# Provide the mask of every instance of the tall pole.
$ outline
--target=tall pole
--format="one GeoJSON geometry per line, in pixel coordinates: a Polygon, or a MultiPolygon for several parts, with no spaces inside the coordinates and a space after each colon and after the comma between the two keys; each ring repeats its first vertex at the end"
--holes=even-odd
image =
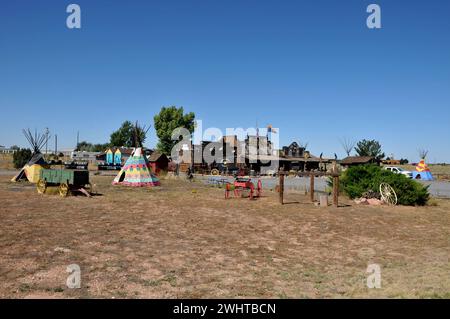
{"type": "Polygon", "coordinates": [[[339,175],[334,175],[333,178],[333,203],[335,207],[338,207],[338,203],[339,189],[339,175]]]}
{"type": "Polygon", "coordinates": [[[55,155],[58,156],[57,149],[57,136],[55,133],[55,155]]]}
{"type": "Polygon", "coordinates": [[[46,144],[45,142],[46,146],[45,147],[46,151],[45,153],[47,157],[48,151],[48,145],[49,131],[48,126],[45,130],[46,138],[46,144]]]}
{"type": "Polygon", "coordinates": [[[77,139],[76,150],[78,150],[79,140],[79,131],[77,131],[77,139]]]}
{"type": "Polygon", "coordinates": [[[284,203],[284,184],[284,176],[283,172],[280,172],[279,175],[279,201],[282,206],[284,203]]]}

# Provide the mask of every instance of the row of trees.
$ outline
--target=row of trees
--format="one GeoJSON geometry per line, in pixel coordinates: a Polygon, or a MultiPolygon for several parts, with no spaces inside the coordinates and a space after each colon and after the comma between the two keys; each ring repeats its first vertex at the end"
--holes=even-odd
{"type": "Polygon", "coordinates": [[[384,152],[382,152],[382,148],[380,143],[375,140],[368,140],[364,139],[358,142],[347,138],[342,138],[340,142],[347,156],[350,156],[352,151],[355,150],[358,156],[370,156],[374,157],[378,159],[383,159],[385,156],[384,152]]]}
{"type": "MultiPolygon", "coordinates": [[[[177,141],[172,141],[172,131],[179,127],[183,127],[187,129],[192,133],[194,129],[195,114],[192,112],[185,114],[183,107],[169,106],[171,107],[162,107],[159,113],[154,116],[154,126],[158,140],[157,149],[163,153],[170,154],[171,150],[177,141]]],[[[101,152],[111,146],[115,146],[134,147],[137,139],[143,144],[146,139],[147,131],[143,128],[136,125],[129,121],[125,121],[118,130],[114,131],[110,136],[110,142],[102,144],[94,144],[84,141],[77,144],[77,151],[101,152]]],[[[348,157],[354,150],[358,156],[371,156],[380,159],[384,159],[385,155],[379,142],[375,140],[368,140],[364,139],[358,142],[347,138],[339,140],[348,157]]],[[[425,158],[428,152],[420,148],[419,153],[420,158],[425,158]]],[[[404,163],[408,161],[401,159],[404,163]]]]}
{"type": "MultiPolygon", "coordinates": [[[[169,154],[176,141],[172,141],[172,134],[173,130],[179,127],[183,127],[187,129],[192,133],[194,130],[194,126],[195,114],[192,112],[185,114],[183,107],[169,106],[171,107],[163,107],[158,114],[154,116],[154,125],[158,139],[157,149],[164,153],[169,154]]],[[[99,144],[93,144],[86,141],[79,142],[77,146],[77,151],[82,151],[99,152],[103,151],[109,147],[114,146],[134,147],[137,139],[140,143],[144,143],[147,137],[147,130],[143,127],[136,125],[129,121],[125,121],[118,130],[115,131],[111,134],[109,143],[99,144]],[[136,139],[136,134],[138,135],[136,139]]]]}
{"type": "MultiPolygon", "coordinates": [[[[378,141],[374,140],[368,140],[364,139],[358,142],[354,140],[346,138],[342,138],[340,142],[347,156],[350,156],[353,150],[355,151],[358,156],[370,156],[374,157],[378,159],[385,159],[385,154],[382,150],[382,146],[378,141]]],[[[428,150],[421,148],[418,152],[419,157],[424,159],[428,155],[428,150]]],[[[402,164],[407,164],[409,160],[405,159],[401,159],[400,162],[402,164]]],[[[386,159],[394,159],[389,157],[386,159]]]]}
{"type": "MultiPolygon", "coordinates": [[[[194,129],[195,114],[192,112],[185,114],[183,107],[170,106],[162,108],[159,113],[154,116],[154,125],[158,139],[157,149],[164,153],[169,154],[176,141],[172,141],[172,134],[173,130],[179,127],[183,127],[187,129],[192,133],[194,129]]],[[[77,145],[77,149],[83,151],[88,151],[99,152],[111,146],[122,146],[131,147],[135,146],[135,141],[136,129],[139,136],[139,140],[143,143],[146,139],[146,132],[142,127],[137,127],[129,121],[125,121],[119,129],[111,134],[109,143],[101,144],[93,144],[86,142],[82,142],[77,145]]],[[[350,156],[353,149],[358,156],[371,156],[380,159],[384,159],[385,155],[379,142],[375,140],[368,140],[364,139],[358,142],[345,138],[340,141],[343,148],[347,155],[350,156]]],[[[420,149],[419,156],[424,159],[428,151],[420,149]]],[[[402,159],[402,163],[407,163],[407,159],[402,159]]]]}
{"type": "Polygon", "coordinates": [[[110,136],[110,142],[101,144],[93,144],[86,141],[79,142],[76,148],[78,151],[99,152],[103,151],[109,147],[114,146],[118,146],[131,147],[135,146],[135,142],[136,130],[137,130],[139,136],[139,140],[143,143],[146,138],[146,133],[143,129],[139,127],[135,127],[133,123],[129,121],[125,121],[118,130],[114,131],[110,136]]]}

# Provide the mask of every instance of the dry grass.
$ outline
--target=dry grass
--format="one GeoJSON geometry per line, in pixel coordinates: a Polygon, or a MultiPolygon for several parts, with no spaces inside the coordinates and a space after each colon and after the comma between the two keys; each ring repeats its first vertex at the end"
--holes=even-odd
{"type": "Polygon", "coordinates": [[[0,169],[14,169],[13,160],[12,154],[0,154],[0,169]]]}
{"type": "Polygon", "coordinates": [[[196,183],[190,183],[174,180],[163,180],[163,187],[139,190],[110,186],[111,177],[93,176],[92,180],[103,195],[89,199],[79,196],[64,198],[58,196],[38,195],[30,184],[10,184],[6,176],[0,176],[0,297],[22,298],[27,297],[87,298],[94,297],[156,298],[259,297],[277,298],[402,297],[423,298],[434,297],[450,298],[449,248],[450,232],[450,201],[437,200],[435,207],[378,207],[356,206],[320,208],[308,203],[306,198],[297,194],[287,194],[287,200],[303,202],[279,206],[275,193],[267,192],[259,200],[237,199],[223,200],[223,190],[196,183]],[[378,263],[382,269],[382,289],[368,289],[365,284],[367,264],[378,263]],[[65,284],[67,276],[66,266],[73,263],[80,264],[82,273],[82,289],[68,289],[65,284]]]}

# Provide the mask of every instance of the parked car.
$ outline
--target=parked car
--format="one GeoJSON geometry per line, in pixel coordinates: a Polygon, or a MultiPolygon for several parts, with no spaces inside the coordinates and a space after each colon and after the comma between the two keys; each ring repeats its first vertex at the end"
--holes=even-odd
{"type": "Polygon", "coordinates": [[[399,167],[393,166],[386,166],[388,167],[384,167],[384,169],[392,172],[397,174],[401,174],[407,176],[405,177],[412,178],[413,176],[413,175],[411,171],[405,170],[399,167]]]}

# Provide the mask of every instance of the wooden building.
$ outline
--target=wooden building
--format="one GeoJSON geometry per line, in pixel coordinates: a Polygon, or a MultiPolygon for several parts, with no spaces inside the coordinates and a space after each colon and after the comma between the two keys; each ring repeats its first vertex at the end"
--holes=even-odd
{"type": "MultiPolygon", "coordinates": [[[[274,161],[277,161],[276,170],[281,169],[285,171],[327,171],[327,164],[331,163],[331,160],[313,155],[295,142],[283,147],[280,151],[273,149],[272,143],[267,136],[248,136],[243,141],[239,141],[236,136],[225,136],[219,141],[214,142],[204,141],[200,144],[191,146],[192,158],[198,160],[193,162],[192,166],[195,173],[206,173],[219,165],[225,165],[243,170],[247,173],[261,173],[263,167],[272,170],[274,161]],[[216,159],[211,163],[205,160],[204,155],[206,154],[210,155],[216,159]]],[[[191,165],[184,163],[179,165],[181,173],[191,165]]]]}
{"type": "Polygon", "coordinates": [[[283,147],[280,155],[287,158],[292,158],[294,157],[299,158],[304,156],[305,148],[298,145],[298,143],[294,142],[289,145],[290,146],[285,146],[283,147]]]}
{"type": "Polygon", "coordinates": [[[373,164],[379,165],[381,161],[371,156],[349,156],[340,161],[339,163],[342,168],[345,169],[352,166],[362,165],[373,164]]]}
{"type": "Polygon", "coordinates": [[[284,171],[327,171],[327,164],[331,163],[330,160],[322,157],[318,157],[313,155],[303,147],[299,146],[297,142],[293,142],[288,146],[284,146],[280,152],[280,169],[284,171]]]}
{"type": "Polygon", "coordinates": [[[167,171],[168,169],[169,161],[168,157],[164,154],[157,151],[154,151],[149,157],[149,162],[152,169],[152,172],[158,175],[163,171],[167,171]]]}

